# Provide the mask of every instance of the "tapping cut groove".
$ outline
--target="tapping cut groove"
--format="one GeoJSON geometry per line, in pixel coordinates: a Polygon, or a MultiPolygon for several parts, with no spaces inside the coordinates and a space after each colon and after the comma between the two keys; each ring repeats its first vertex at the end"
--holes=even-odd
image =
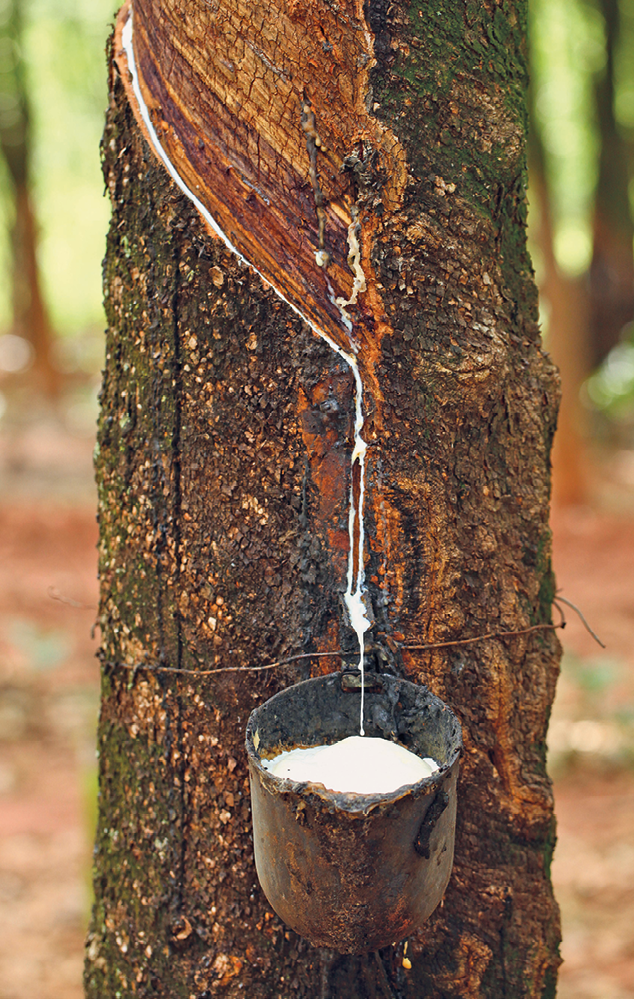
{"type": "Polygon", "coordinates": [[[122,29],[132,11],[138,90],[168,161],[236,248],[306,319],[326,333],[342,350],[349,351],[349,321],[336,301],[357,305],[357,341],[374,357],[377,351],[376,332],[381,319],[372,304],[359,300],[360,274],[349,262],[354,238],[360,242],[358,227],[372,231],[373,217],[353,219],[350,174],[341,168],[352,149],[373,148],[385,166],[386,182],[380,193],[387,214],[400,206],[407,178],[404,149],[393,134],[366,110],[371,68],[374,64],[373,39],[359,2],[344,0],[337,5],[307,5],[301,11],[292,0],[277,1],[275,23],[259,25],[254,45],[253,9],[248,0],[224,0],[221,14],[217,6],[193,0],[185,6],[176,0],[128,0],[120,12],[115,32],[115,58],[133,108],[141,119],[122,44],[122,29]],[[337,39],[337,44],[323,47],[323,39],[337,39]],[[205,38],[203,49],[190,39],[205,38]],[[342,18],[352,30],[341,30],[342,18]]]}
{"type": "MultiPolygon", "coordinates": [[[[349,366],[354,378],[355,392],[354,444],[351,460],[348,525],[349,543],[347,585],[343,598],[348,613],[349,623],[356,635],[359,647],[359,666],[361,673],[360,734],[364,736],[364,634],[371,625],[365,598],[364,535],[365,457],[367,446],[362,436],[364,423],[363,408],[363,383],[356,357],[358,346],[351,338],[352,322],[343,309],[337,305],[346,330],[347,350],[329,335],[324,325],[315,323],[310,315],[285,296],[286,286],[281,288],[259,269],[254,260],[244,256],[241,247],[237,247],[217,219],[193,191],[172,160],[156,130],[156,116],[146,102],[134,41],[133,13],[129,5],[119,13],[118,36],[124,68],[129,71],[132,87],[131,99],[150,144],[182,192],[193,202],[214,235],[224,241],[227,247],[244,263],[253,268],[273,289],[349,366]]],[[[309,142],[315,199],[324,202],[316,170],[316,150],[322,143],[316,128],[316,121],[308,103],[304,98],[302,123],[309,142]]],[[[327,279],[328,299],[336,305],[331,282],[327,279]]],[[[323,203],[317,206],[323,211],[323,203]]]]}

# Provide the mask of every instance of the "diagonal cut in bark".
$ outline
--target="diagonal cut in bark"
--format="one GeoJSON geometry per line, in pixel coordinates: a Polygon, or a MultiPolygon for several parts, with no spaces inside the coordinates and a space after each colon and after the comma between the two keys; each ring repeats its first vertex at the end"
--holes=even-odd
{"type": "Polygon", "coordinates": [[[375,220],[399,207],[406,180],[405,152],[396,137],[368,111],[369,72],[374,63],[373,40],[359,0],[348,0],[334,8],[299,5],[291,0],[276,5],[273,22],[254,25],[255,10],[243,0],[205,7],[153,0],[128,1],[120,11],[115,31],[115,57],[140,128],[149,138],[131,82],[121,35],[131,13],[134,19],[134,49],[141,93],[166,155],[189,188],[210,213],[235,247],[306,319],[330,336],[339,347],[349,352],[352,325],[357,346],[376,354],[376,333],[383,322],[368,302],[377,299],[360,293],[370,276],[367,265],[375,220]],[[372,212],[359,216],[357,206],[359,178],[372,188],[372,212]],[[196,39],[202,37],[207,41],[202,52],[196,39]]]}

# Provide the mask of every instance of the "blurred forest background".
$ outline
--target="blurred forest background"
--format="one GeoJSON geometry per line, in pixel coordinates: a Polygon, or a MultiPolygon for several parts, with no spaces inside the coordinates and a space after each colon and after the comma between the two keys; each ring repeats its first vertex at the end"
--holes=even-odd
{"type": "Polygon", "coordinates": [[[34,405],[31,390],[62,402],[61,414],[70,427],[92,431],[95,416],[94,385],[99,373],[103,350],[103,314],[101,306],[101,263],[109,211],[99,167],[99,145],[106,101],[104,46],[113,12],[113,0],[0,0],[0,268],[2,275],[0,285],[0,369],[5,377],[3,409],[19,407],[22,381],[15,377],[27,373],[28,409],[34,405]]]}
{"type": "MultiPolygon", "coordinates": [[[[99,166],[99,146],[106,103],[105,43],[114,14],[113,0],[0,0],[0,999],[26,999],[36,993],[54,999],[80,999],[82,942],[90,900],[89,872],[96,789],[94,739],[99,692],[93,626],[97,605],[95,498],[91,464],[103,348],[101,268],[109,210],[99,166]]],[[[559,818],[559,842],[553,871],[565,927],[560,999],[634,999],[634,372],[634,0],[530,0],[532,85],[531,98],[529,221],[545,342],[561,369],[564,394],[554,459],[554,564],[563,594],[581,607],[608,647],[600,649],[576,618],[563,633],[564,659],[548,744],[559,818]]]]}

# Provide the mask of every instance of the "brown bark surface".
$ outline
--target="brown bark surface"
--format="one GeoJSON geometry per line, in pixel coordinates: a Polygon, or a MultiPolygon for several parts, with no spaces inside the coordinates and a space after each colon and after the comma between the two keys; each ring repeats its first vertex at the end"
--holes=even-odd
{"type": "Polygon", "coordinates": [[[348,550],[347,512],[354,417],[354,381],[349,367],[262,279],[211,236],[194,207],[176,188],[148,146],[125,90],[116,41],[103,165],[113,207],[105,277],[109,328],[98,460],[101,536],[103,699],[100,729],[101,815],[96,847],[95,908],[87,949],[86,986],[90,999],[118,996],[387,997],[554,997],[559,922],[548,875],[554,836],[551,789],[544,763],[546,725],[557,673],[558,643],[549,631],[414,654],[404,645],[455,640],[549,622],[553,590],[548,522],[549,456],[558,393],[553,367],[540,349],[533,279],[525,245],[525,4],[447,6],[313,3],[257,4],[191,2],[133,4],[146,89],[166,123],[165,144],[242,253],[294,304],[348,350],[347,336],[313,259],[320,242],[318,208],[325,207],[333,286],[348,298],[353,276],[345,260],[347,221],[357,212],[367,290],[351,314],[363,381],[368,449],[365,574],[374,621],[369,662],[427,684],[459,714],[464,731],[455,868],[443,905],[408,943],[409,969],[403,965],[403,944],[356,958],[313,949],[272,915],[258,887],[252,858],[244,730],[251,707],[300,677],[337,668],[337,656],[258,673],[251,668],[303,651],[356,650],[341,609],[348,550]],[[318,156],[326,207],[315,203],[310,136],[301,121],[307,98],[333,160],[318,156]],[[257,108],[256,68],[270,63],[283,73],[262,83],[281,122],[257,108]],[[256,169],[257,136],[267,167],[248,213],[240,184],[256,169]],[[244,159],[227,184],[214,181],[216,164],[228,162],[227,134],[244,159]],[[346,66],[353,86],[334,101],[335,57],[346,66]],[[332,166],[356,149],[352,186],[332,166]],[[269,123],[240,135],[234,111],[240,121],[269,123]]]}

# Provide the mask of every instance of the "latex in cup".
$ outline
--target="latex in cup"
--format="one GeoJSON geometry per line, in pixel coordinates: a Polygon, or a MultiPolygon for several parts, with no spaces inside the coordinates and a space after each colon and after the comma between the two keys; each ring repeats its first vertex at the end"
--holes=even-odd
{"type": "Polygon", "coordinates": [[[419,756],[435,760],[440,768],[432,775],[388,793],[357,794],[331,791],[312,781],[298,782],[271,774],[261,762],[292,748],[331,744],[359,732],[359,693],[342,689],[342,674],[337,673],[299,683],[278,693],[254,711],[248,722],[246,740],[250,774],[255,856],[258,878],[269,902],[281,919],[315,946],[331,948],[343,953],[360,953],[380,948],[408,936],[428,918],[442,899],[451,873],[455,833],[457,776],[462,742],[459,721],[447,705],[423,687],[390,675],[373,675],[371,689],[366,691],[365,727],[367,736],[395,741],[419,756]]]}

